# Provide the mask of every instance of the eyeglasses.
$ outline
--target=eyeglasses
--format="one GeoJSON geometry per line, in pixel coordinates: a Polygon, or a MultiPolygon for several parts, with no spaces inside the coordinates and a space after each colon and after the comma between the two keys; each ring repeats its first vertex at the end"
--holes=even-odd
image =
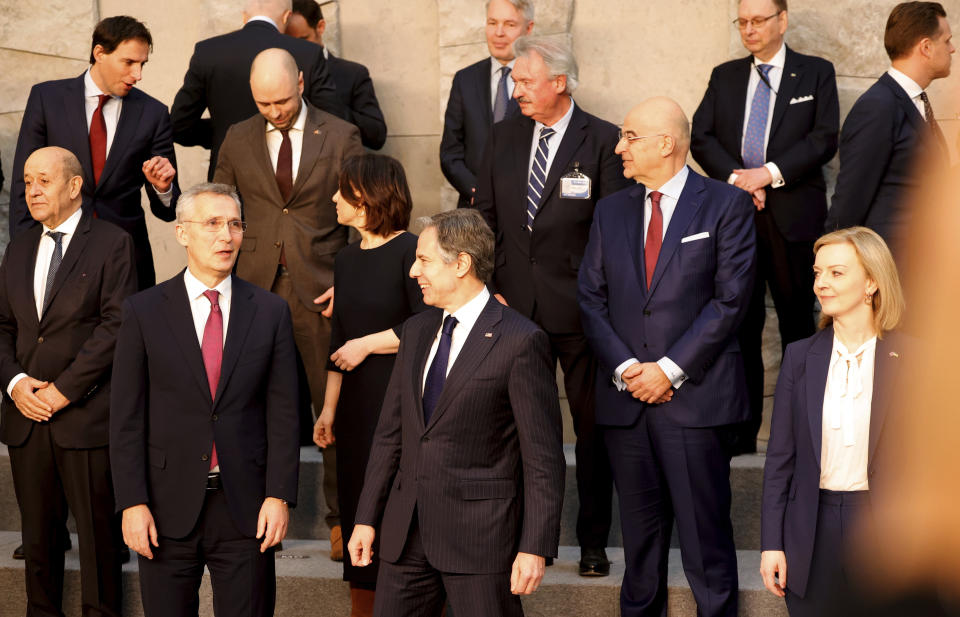
{"type": "Polygon", "coordinates": [[[618,142],[624,140],[628,141],[628,143],[649,138],[667,136],[665,133],[661,133],[639,136],[625,134],[622,129],[618,131],[618,142]]]}
{"type": "Polygon", "coordinates": [[[247,228],[246,222],[236,219],[227,220],[220,218],[212,218],[204,221],[183,220],[179,223],[192,223],[201,225],[204,232],[209,233],[217,233],[226,225],[230,233],[239,235],[245,232],[247,228]]]}
{"type": "Polygon", "coordinates": [[[759,28],[765,24],[766,22],[779,16],[782,11],[778,11],[777,13],[767,17],[757,17],[749,19],[739,18],[731,22],[741,30],[747,29],[746,28],[749,23],[755,28],[759,28]]]}

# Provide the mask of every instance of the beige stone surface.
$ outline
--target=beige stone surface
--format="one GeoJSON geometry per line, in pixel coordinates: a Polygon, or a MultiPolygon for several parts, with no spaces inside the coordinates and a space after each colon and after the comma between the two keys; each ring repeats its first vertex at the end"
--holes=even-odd
{"type": "Polygon", "coordinates": [[[29,2],[6,0],[0,4],[0,45],[4,48],[54,56],[85,60],[89,59],[92,29],[97,20],[97,0],[37,0],[29,2]]]}
{"type": "Polygon", "coordinates": [[[439,135],[428,135],[424,136],[397,136],[389,138],[381,153],[395,157],[403,164],[414,203],[411,221],[415,221],[417,217],[435,214],[441,210],[439,188],[443,180],[439,165],[439,135]]]}
{"type": "Polygon", "coordinates": [[[324,18],[326,25],[323,37],[323,43],[326,48],[335,55],[340,56],[342,48],[339,2],[333,1],[328,1],[324,2],[319,2],[324,18]]]}
{"type": "Polygon", "coordinates": [[[475,43],[481,43],[485,41],[485,2],[481,0],[437,0],[438,29],[438,43],[440,47],[445,47],[475,43]]]}
{"type": "Polygon", "coordinates": [[[43,81],[73,77],[82,73],[88,66],[88,61],[46,56],[33,53],[0,48],[0,73],[3,77],[3,86],[0,90],[0,113],[23,111],[30,91],[34,84],[43,81]]]}

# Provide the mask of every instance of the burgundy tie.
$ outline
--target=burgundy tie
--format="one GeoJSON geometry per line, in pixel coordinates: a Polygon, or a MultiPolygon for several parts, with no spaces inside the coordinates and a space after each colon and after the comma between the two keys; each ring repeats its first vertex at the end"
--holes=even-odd
{"type": "Polygon", "coordinates": [[[94,184],[98,184],[106,161],[107,141],[107,133],[105,120],[103,114],[103,106],[110,96],[106,94],[100,94],[98,105],[94,112],[91,121],[89,137],[91,157],[92,161],[94,178],[94,184]]]}
{"type": "MultiPolygon", "coordinates": [[[[211,303],[211,310],[205,325],[201,346],[202,355],[207,375],[208,382],[212,399],[215,398],[221,372],[223,336],[223,320],[218,300],[219,292],[215,290],[208,290],[203,293],[211,303]]],[[[210,458],[210,470],[214,469],[218,464],[216,447],[214,442],[210,458]]]]}
{"type": "Polygon", "coordinates": [[[288,130],[281,130],[282,140],[278,155],[277,163],[275,172],[277,184],[284,202],[288,201],[293,188],[292,169],[292,144],[288,130]]]}
{"type": "Polygon", "coordinates": [[[651,217],[648,226],[644,252],[646,271],[646,278],[647,288],[650,288],[651,283],[657,262],[662,243],[663,229],[663,223],[662,212],[660,206],[661,193],[653,190],[650,194],[652,208],[651,209],[651,217]]]}

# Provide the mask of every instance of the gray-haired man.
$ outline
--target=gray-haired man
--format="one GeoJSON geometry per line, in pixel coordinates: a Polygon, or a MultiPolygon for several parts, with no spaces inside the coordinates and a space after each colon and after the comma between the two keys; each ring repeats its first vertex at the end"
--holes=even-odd
{"type": "Polygon", "coordinates": [[[604,551],[611,523],[612,479],[602,438],[594,431],[595,358],[582,331],[576,297],[578,268],[585,249],[596,201],[627,186],[620,161],[614,152],[618,139],[617,127],[581,110],[572,99],[578,76],[577,63],[569,47],[546,39],[522,37],[514,45],[517,58],[512,75],[515,85],[513,94],[523,115],[495,124],[479,175],[477,206],[497,236],[494,287],[500,299],[538,324],[549,336],[553,364],[560,363],[577,436],[576,452],[579,510],[576,534],[581,548],[580,575],[607,576],[610,566],[604,551]]]}

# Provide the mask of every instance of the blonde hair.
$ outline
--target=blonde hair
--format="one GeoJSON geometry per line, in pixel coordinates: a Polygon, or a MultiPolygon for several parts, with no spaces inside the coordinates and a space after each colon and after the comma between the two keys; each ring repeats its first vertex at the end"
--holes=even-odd
{"type": "MultiPolygon", "coordinates": [[[[820,237],[814,244],[814,255],[824,246],[845,243],[850,244],[854,249],[868,277],[876,283],[877,291],[871,296],[874,324],[879,339],[883,333],[894,329],[900,324],[905,308],[905,302],[897,268],[887,244],[877,233],[866,227],[857,226],[838,230],[820,237]]],[[[824,328],[832,324],[833,318],[822,313],[819,324],[820,328],[824,328]]]]}

